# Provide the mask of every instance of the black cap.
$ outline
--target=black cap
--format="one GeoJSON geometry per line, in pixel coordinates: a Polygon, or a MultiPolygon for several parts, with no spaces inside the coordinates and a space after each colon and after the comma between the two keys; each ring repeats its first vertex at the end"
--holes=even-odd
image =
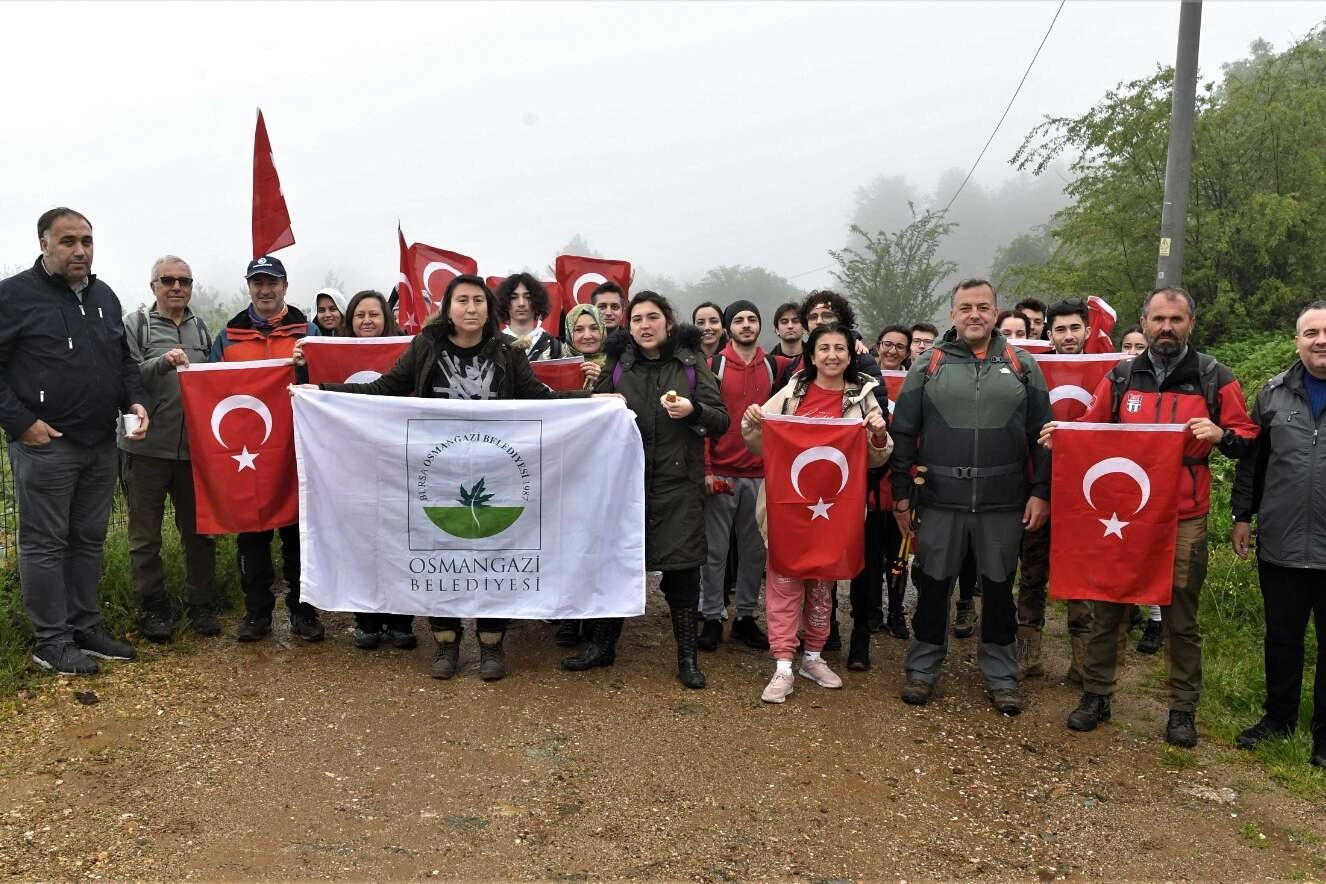
{"type": "Polygon", "coordinates": [[[266,275],[286,279],[286,272],[283,263],[277,258],[270,256],[260,256],[249,263],[245,276],[246,280],[258,275],[266,275]]]}
{"type": "Polygon", "coordinates": [[[731,302],[724,310],[722,320],[724,329],[730,329],[733,320],[737,313],[745,311],[753,312],[762,326],[762,318],[758,307],[752,302],[748,300],[741,299],[731,302]]]}

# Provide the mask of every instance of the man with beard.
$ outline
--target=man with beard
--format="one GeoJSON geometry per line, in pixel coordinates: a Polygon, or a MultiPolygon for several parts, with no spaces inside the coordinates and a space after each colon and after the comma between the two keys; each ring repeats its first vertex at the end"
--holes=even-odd
{"type": "MultiPolygon", "coordinates": [[[[704,516],[707,551],[706,565],[701,574],[701,612],[705,620],[698,639],[699,650],[714,651],[721,640],[724,605],[725,565],[733,539],[738,550],[736,573],[736,616],[730,635],[755,649],[768,649],[768,638],[756,622],[760,588],[767,552],[756,518],[756,503],[763,477],[762,457],[749,451],[742,437],[740,421],[734,421],[722,436],[707,441],[704,516]]],[[[711,366],[729,414],[742,415],[751,404],[762,405],[772,396],[776,372],[775,360],[760,348],[761,315],[756,304],[746,300],[736,300],[722,312],[729,343],[711,359],[711,366]]]]}
{"type": "MultiPolygon", "coordinates": [[[[1120,362],[1095,389],[1093,403],[1080,422],[1182,423],[1188,431],[1180,480],[1178,524],[1171,604],[1161,608],[1168,647],[1170,709],[1164,737],[1169,744],[1191,748],[1199,742],[1194,717],[1202,689],[1201,640],[1198,619],[1198,600],[1207,569],[1207,517],[1210,493],[1209,454],[1214,447],[1231,459],[1243,456],[1257,439],[1258,427],[1248,415],[1242,390],[1231,370],[1207,354],[1199,353],[1188,344],[1195,324],[1195,301],[1183,287],[1164,287],[1149,293],[1142,306],[1142,324],[1149,347],[1142,355],[1120,362]]],[[[1090,731],[1111,717],[1111,696],[1115,690],[1119,631],[1133,605],[1093,601],[1093,621],[1085,653],[1082,700],[1066,721],[1070,730],[1090,731]]],[[[1053,423],[1042,434],[1042,444],[1050,444],[1053,423]]]]}

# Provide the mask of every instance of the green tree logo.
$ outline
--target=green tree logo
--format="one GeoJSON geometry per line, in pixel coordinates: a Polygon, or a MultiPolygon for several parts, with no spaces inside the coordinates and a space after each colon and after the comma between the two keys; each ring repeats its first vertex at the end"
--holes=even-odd
{"type": "Polygon", "coordinates": [[[486,489],[486,478],[481,476],[467,489],[463,483],[459,485],[459,494],[456,500],[459,506],[424,507],[429,519],[440,529],[450,535],[464,539],[474,539],[491,537],[509,528],[519,517],[524,510],[524,506],[494,506],[490,503],[496,495],[486,489]]]}

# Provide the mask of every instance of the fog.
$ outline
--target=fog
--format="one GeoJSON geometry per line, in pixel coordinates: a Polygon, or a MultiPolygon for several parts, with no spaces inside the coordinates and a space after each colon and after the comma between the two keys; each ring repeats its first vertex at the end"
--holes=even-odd
{"type": "MultiPolygon", "coordinates": [[[[348,290],[391,287],[397,271],[397,220],[408,238],[472,255],[485,273],[544,268],[577,233],[603,255],[632,261],[641,272],[691,283],[719,265],[761,266],[805,289],[832,284],[827,250],[845,245],[853,219],[895,227],[906,203],[863,208],[859,192],[884,178],[923,203],[943,205],[975,159],[1055,13],[1056,3],[675,3],[304,3],[0,4],[6,50],[0,57],[6,121],[0,151],[0,267],[27,267],[37,254],[34,219],[51,205],[68,204],[91,217],[98,237],[94,270],[130,304],[145,298],[151,261],[167,251],[186,257],[203,285],[238,289],[249,252],[252,141],[256,107],[264,112],[298,243],[279,254],[290,270],[294,303],[303,304],[331,273],[348,290]]],[[[994,250],[1056,209],[1062,180],[1018,180],[1006,161],[1043,115],[1081,113],[1120,80],[1142,76],[1173,58],[1179,3],[1067,3],[1012,111],[951,214],[960,225],[945,250],[964,274],[985,273],[994,250]]],[[[1206,2],[1200,65],[1209,78],[1259,36],[1283,47],[1322,17],[1320,4],[1206,2]]]]}

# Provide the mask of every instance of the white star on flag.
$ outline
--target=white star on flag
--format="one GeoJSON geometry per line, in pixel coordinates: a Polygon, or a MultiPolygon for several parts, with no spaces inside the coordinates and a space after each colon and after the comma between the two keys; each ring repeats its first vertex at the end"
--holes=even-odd
{"type": "Polygon", "coordinates": [[[256,470],[255,460],[259,453],[251,453],[243,446],[241,454],[231,456],[239,464],[237,472],[246,469],[256,470]]]}
{"type": "Polygon", "coordinates": [[[816,505],[811,505],[807,507],[812,513],[812,521],[818,518],[829,520],[828,511],[834,504],[825,502],[821,496],[816,505]]]}
{"type": "Polygon", "coordinates": [[[1117,512],[1111,515],[1110,519],[1097,519],[1105,528],[1104,536],[1108,536],[1112,534],[1123,540],[1122,529],[1131,523],[1119,520],[1117,512]]]}

